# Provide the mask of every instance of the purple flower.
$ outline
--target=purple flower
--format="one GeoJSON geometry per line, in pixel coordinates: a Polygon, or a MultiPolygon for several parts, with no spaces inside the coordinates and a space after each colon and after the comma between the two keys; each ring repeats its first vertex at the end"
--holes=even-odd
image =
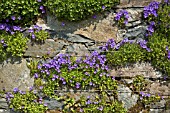
{"type": "Polygon", "coordinates": [[[36,72],[34,75],[34,78],[38,78],[38,74],[36,72]]]}
{"type": "Polygon", "coordinates": [[[91,86],[94,84],[91,82],[88,84],[91,86]]]}
{"type": "Polygon", "coordinates": [[[44,6],[40,6],[39,10],[40,9],[43,10],[44,8],[44,6]]]}
{"type": "Polygon", "coordinates": [[[170,50],[168,50],[168,54],[167,57],[170,61],[170,50]]]}
{"type": "Polygon", "coordinates": [[[32,34],[32,39],[35,39],[35,34],[32,34]]]}
{"type": "Polygon", "coordinates": [[[43,105],[47,107],[48,106],[47,103],[43,103],[45,104],[43,105]]]}
{"type": "Polygon", "coordinates": [[[32,85],[29,89],[31,92],[33,90],[33,86],[32,85]]]}
{"type": "Polygon", "coordinates": [[[166,48],[167,52],[169,49],[167,45],[166,48]]]}
{"type": "Polygon", "coordinates": [[[9,19],[6,19],[6,22],[9,22],[9,19]]]}
{"type": "Polygon", "coordinates": [[[99,106],[101,107],[98,107],[98,110],[103,111],[103,106],[99,106]]]}
{"type": "Polygon", "coordinates": [[[86,101],[86,105],[91,104],[91,102],[92,101],[88,100],[86,101]]]}
{"type": "Polygon", "coordinates": [[[11,16],[11,19],[14,20],[17,18],[15,16],[11,16]]]}
{"type": "Polygon", "coordinates": [[[93,15],[93,19],[96,19],[98,17],[95,15],[93,15]]]}
{"type": "Polygon", "coordinates": [[[41,86],[38,88],[42,90],[43,88],[43,86],[41,86]]]}
{"type": "Polygon", "coordinates": [[[146,18],[150,15],[154,15],[155,17],[159,16],[157,14],[157,9],[159,8],[159,4],[161,3],[154,1],[152,2],[147,6],[144,7],[144,18],[146,18]]]}
{"type": "Polygon", "coordinates": [[[41,2],[43,0],[38,0],[36,1],[41,2]]]}
{"type": "Polygon", "coordinates": [[[5,28],[5,24],[0,24],[0,30],[4,30],[5,28]]]}
{"type": "Polygon", "coordinates": [[[17,26],[13,26],[13,30],[16,31],[20,31],[21,29],[21,27],[17,26]]]}
{"type": "Polygon", "coordinates": [[[60,24],[63,26],[65,26],[65,23],[63,22],[60,24]]]}
{"type": "Polygon", "coordinates": [[[15,93],[16,93],[20,90],[18,88],[14,88],[13,91],[15,93]]]}
{"type": "Polygon", "coordinates": [[[76,87],[77,89],[80,88],[80,83],[76,83],[76,87]]]}
{"type": "Polygon", "coordinates": [[[83,110],[84,109],[80,108],[80,112],[83,112],[83,110]]]}
{"type": "Polygon", "coordinates": [[[117,14],[116,12],[115,20],[118,21],[122,18],[124,18],[124,23],[127,24],[128,23],[129,13],[125,10],[120,10],[117,14]]]}
{"type": "Polygon", "coordinates": [[[104,6],[102,6],[103,11],[106,7],[104,6]]]}
{"type": "Polygon", "coordinates": [[[18,20],[21,20],[21,16],[20,17],[19,15],[18,20]]]}
{"type": "Polygon", "coordinates": [[[35,31],[32,29],[28,29],[29,34],[30,33],[33,33],[35,31]]]}
{"type": "Polygon", "coordinates": [[[4,44],[4,39],[2,39],[1,42],[1,44],[4,44]]]}

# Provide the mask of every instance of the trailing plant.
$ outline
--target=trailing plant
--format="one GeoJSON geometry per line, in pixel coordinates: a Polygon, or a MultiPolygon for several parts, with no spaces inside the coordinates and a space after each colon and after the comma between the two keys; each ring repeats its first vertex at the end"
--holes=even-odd
{"type": "Polygon", "coordinates": [[[143,75],[136,75],[134,79],[133,80],[132,84],[131,84],[133,87],[133,91],[144,91],[147,85],[148,85],[146,80],[145,79],[143,75]]]}
{"type": "Polygon", "coordinates": [[[108,100],[106,96],[100,96],[102,97],[97,96],[93,97],[89,96],[85,97],[86,96],[82,96],[81,95],[80,100],[76,101],[75,100],[71,98],[67,99],[66,104],[64,107],[63,112],[65,113],[69,112],[74,113],[80,112],[85,113],[102,112],[109,112],[122,113],[126,113],[127,111],[120,102],[112,100],[108,100]]]}
{"type": "Polygon", "coordinates": [[[109,9],[113,6],[117,4],[120,1],[118,0],[102,0],[104,1],[98,0],[68,0],[62,1],[64,0],[47,0],[46,2],[46,6],[52,14],[53,13],[58,18],[61,20],[62,19],[72,21],[78,21],[86,18],[97,12],[101,12],[101,11],[109,9]]]}
{"type": "Polygon", "coordinates": [[[1,6],[0,13],[1,17],[0,18],[0,22],[7,22],[8,24],[15,25],[29,25],[33,23],[37,18],[37,16],[40,16],[42,11],[44,14],[44,9],[42,5],[43,5],[43,0],[41,3],[41,0],[25,0],[27,1],[23,0],[21,1],[15,0],[1,0],[0,8],[1,6]]]}
{"type": "Polygon", "coordinates": [[[103,50],[109,50],[104,54],[106,54],[107,62],[108,64],[114,66],[112,65],[117,66],[124,66],[128,64],[133,64],[131,63],[139,62],[143,60],[145,60],[145,52],[150,51],[150,50],[146,45],[146,41],[142,41],[137,44],[128,40],[129,39],[126,39],[122,40],[120,43],[116,44],[113,40],[111,44],[109,40],[107,44],[102,47],[99,47],[103,50]]]}
{"type": "Polygon", "coordinates": [[[31,40],[35,42],[43,43],[49,36],[48,31],[47,33],[44,29],[43,31],[41,26],[40,28],[38,25],[35,25],[30,29],[28,31],[30,34],[31,40]]]}
{"type": "Polygon", "coordinates": [[[145,105],[147,105],[151,104],[155,102],[158,102],[162,99],[161,96],[160,96],[156,94],[157,95],[152,95],[148,93],[140,92],[140,98],[141,102],[145,105]]]}
{"type": "Polygon", "coordinates": [[[63,86],[71,87],[75,89],[85,89],[89,87],[101,90],[109,89],[107,90],[113,90],[117,89],[117,82],[113,79],[112,75],[111,77],[108,73],[107,74],[108,68],[105,64],[106,59],[104,55],[99,55],[99,53],[95,51],[96,52],[93,52],[91,56],[87,56],[86,58],[82,58],[78,59],[71,58],[67,55],[60,54],[58,57],[53,59],[47,63],[41,64],[38,65],[38,67],[39,71],[36,73],[34,75],[37,80],[37,78],[41,78],[46,82],[44,85],[44,92],[53,94],[56,89],[60,86],[65,85],[63,86]]]}
{"type": "Polygon", "coordinates": [[[115,19],[118,24],[119,27],[124,28],[127,23],[128,25],[129,13],[125,10],[121,10],[117,13],[116,14],[115,19]]]}
{"type": "Polygon", "coordinates": [[[26,113],[44,113],[47,109],[47,104],[43,102],[43,100],[41,96],[40,98],[37,94],[37,92],[35,89],[34,91],[32,87],[31,86],[30,91],[24,92],[26,91],[22,91],[17,88],[14,88],[13,92],[7,92],[6,94],[6,98],[9,104],[9,108],[13,110],[14,111],[18,111],[26,113]]]}
{"type": "Polygon", "coordinates": [[[18,32],[14,33],[13,35],[7,34],[9,33],[4,33],[0,34],[0,41],[1,39],[0,47],[0,51],[1,61],[5,60],[7,58],[12,55],[12,56],[16,57],[20,57],[24,55],[23,54],[25,51],[27,47],[27,44],[26,46],[28,39],[26,38],[24,38],[22,33],[18,32]]]}

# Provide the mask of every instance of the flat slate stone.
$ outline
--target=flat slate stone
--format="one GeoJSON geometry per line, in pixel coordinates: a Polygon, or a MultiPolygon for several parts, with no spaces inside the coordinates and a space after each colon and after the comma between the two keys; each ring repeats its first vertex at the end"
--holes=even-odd
{"type": "Polygon", "coordinates": [[[0,90],[2,91],[4,87],[6,91],[13,91],[14,86],[15,87],[17,87],[21,90],[28,90],[29,87],[33,86],[34,79],[32,78],[30,78],[30,71],[27,66],[26,63],[27,63],[25,59],[17,59],[13,62],[5,61],[2,63],[0,63],[0,90]]]}

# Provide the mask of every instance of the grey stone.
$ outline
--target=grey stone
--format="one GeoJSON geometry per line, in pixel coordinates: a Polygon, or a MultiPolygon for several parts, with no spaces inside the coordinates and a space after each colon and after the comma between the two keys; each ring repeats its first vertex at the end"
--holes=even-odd
{"type": "Polygon", "coordinates": [[[150,106],[151,109],[164,109],[165,107],[166,101],[164,99],[159,102],[152,103],[150,106]]]}
{"type": "Polygon", "coordinates": [[[30,41],[30,43],[28,43],[28,48],[25,53],[24,56],[39,57],[41,57],[45,55],[50,55],[48,56],[53,57],[61,51],[59,50],[62,50],[65,45],[69,45],[63,40],[61,40],[55,41],[51,39],[47,39],[44,44],[40,44],[34,43],[33,45],[30,41]]]}
{"type": "Polygon", "coordinates": [[[73,44],[72,44],[68,46],[67,45],[66,52],[67,54],[78,55],[85,56],[85,55],[90,53],[86,47],[84,46],[86,45],[80,44],[75,43],[73,44]]]}
{"type": "Polygon", "coordinates": [[[136,37],[137,38],[140,34],[140,38],[144,38],[144,36],[146,32],[146,26],[138,26],[131,29],[128,29],[126,33],[126,34],[123,35],[123,37],[129,38],[136,37]]]}
{"type": "Polygon", "coordinates": [[[149,113],[165,113],[163,111],[165,110],[163,109],[150,109],[149,113]]]}
{"type": "Polygon", "coordinates": [[[133,64],[130,66],[123,67],[116,70],[114,69],[112,69],[111,74],[112,75],[118,77],[135,77],[137,75],[143,75],[145,79],[146,78],[151,78],[158,79],[164,75],[160,72],[156,70],[152,67],[150,63],[146,62],[141,62],[143,63],[137,63],[133,64]]]}
{"type": "Polygon", "coordinates": [[[8,109],[8,105],[7,102],[5,98],[0,98],[0,109],[8,109]]]}
{"type": "Polygon", "coordinates": [[[13,61],[9,61],[11,60],[11,58],[5,61],[1,64],[0,65],[0,90],[2,91],[4,87],[6,91],[13,91],[14,86],[15,87],[17,87],[21,90],[25,90],[24,91],[29,89],[29,87],[33,86],[34,80],[33,76],[31,79],[30,74],[30,70],[28,68],[26,63],[27,63],[25,59],[17,59],[13,61]]]}
{"type": "Polygon", "coordinates": [[[78,34],[74,35],[76,34],[69,34],[71,33],[68,34],[66,35],[70,37],[67,39],[67,40],[74,43],[91,43],[95,41],[82,35],[76,35],[78,34]]]}
{"type": "Polygon", "coordinates": [[[132,96],[132,91],[127,87],[123,85],[119,84],[121,85],[118,85],[118,100],[122,102],[125,108],[128,109],[130,108],[137,103],[138,97],[138,95],[134,94],[132,96]]]}
{"type": "Polygon", "coordinates": [[[62,108],[64,104],[63,102],[59,102],[55,99],[51,98],[50,99],[46,99],[45,98],[44,103],[46,103],[48,108],[51,110],[57,109],[58,108],[62,109],[62,108]]]}

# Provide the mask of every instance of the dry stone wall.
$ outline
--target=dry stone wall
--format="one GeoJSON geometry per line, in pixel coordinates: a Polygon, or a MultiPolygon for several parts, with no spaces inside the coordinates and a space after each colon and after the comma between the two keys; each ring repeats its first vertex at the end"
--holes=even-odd
{"type": "MultiPolygon", "coordinates": [[[[120,0],[120,5],[112,8],[112,9],[101,14],[95,14],[89,19],[78,22],[59,21],[52,15],[47,12],[46,20],[38,19],[37,24],[47,31],[48,31],[50,35],[50,39],[47,39],[44,44],[32,44],[30,41],[28,44],[28,48],[24,55],[24,58],[20,59],[16,59],[12,62],[8,60],[0,64],[0,90],[3,90],[5,88],[12,91],[14,87],[18,87],[24,90],[28,90],[33,84],[34,79],[29,76],[30,71],[26,65],[33,58],[41,58],[46,55],[53,57],[61,53],[70,54],[76,56],[83,56],[90,53],[95,50],[99,51],[99,46],[103,45],[108,39],[113,38],[118,42],[126,37],[130,38],[133,40],[138,40],[143,39],[146,31],[146,25],[141,18],[142,16],[143,7],[147,5],[152,1],[162,1],[160,0],[120,0]],[[127,24],[125,29],[119,29],[116,25],[114,19],[115,13],[122,9],[126,9],[130,15],[129,23],[127,24]]],[[[132,66],[119,68],[118,70],[114,69],[111,72],[112,75],[118,78],[128,84],[132,83],[133,77],[140,74],[144,76],[150,83],[148,86],[148,92],[153,93],[158,93],[166,96],[170,94],[170,83],[169,83],[162,79],[166,78],[166,75],[164,75],[158,71],[157,71],[148,63],[143,63],[141,64],[137,63],[132,66]]],[[[128,87],[124,85],[120,85],[118,88],[119,93],[118,94],[118,99],[123,102],[125,107],[128,109],[132,107],[137,103],[138,95],[132,94],[132,90],[128,87]]],[[[165,102],[161,102],[156,105],[151,109],[150,113],[156,113],[160,112],[162,113],[169,112],[164,110],[165,106],[165,102]],[[159,107],[161,104],[161,108],[156,111],[155,108],[159,107]]],[[[0,95],[0,113],[9,113],[8,106],[4,98],[4,95],[0,95]]],[[[59,108],[64,104],[53,100],[50,101],[46,100],[50,108],[53,109],[57,107],[59,108]]],[[[73,94],[73,97],[77,97],[78,94],[73,94]]],[[[27,31],[23,34],[28,35],[27,31]]]]}

